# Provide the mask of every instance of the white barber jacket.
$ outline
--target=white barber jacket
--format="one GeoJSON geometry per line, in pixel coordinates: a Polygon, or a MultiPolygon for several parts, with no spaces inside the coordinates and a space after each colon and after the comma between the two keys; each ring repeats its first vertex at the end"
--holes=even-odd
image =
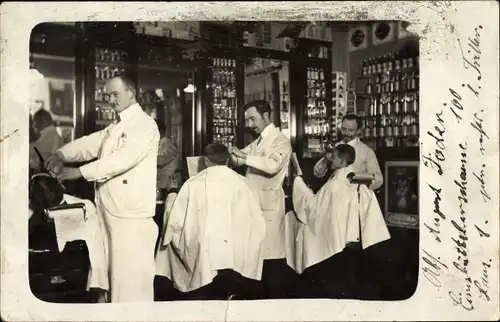
{"type": "Polygon", "coordinates": [[[294,182],[293,193],[293,201],[295,212],[286,216],[287,252],[287,264],[300,274],[307,268],[321,262],[342,251],[347,243],[359,241],[361,236],[362,249],[391,238],[374,192],[363,185],[351,184],[346,176],[353,170],[351,166],[336,171],[327,183],[314,195],[306,185],[301,177],[297,177],[294,182]]]}
{"type": "Polygon", "coordinates": [[[210,284],[220,269],[231,269],[250,279],[261,280],[263,262],[262,243],[265,237],[265,223],[256,195],[244,177],[225,166],[214,166],[206,169],[188,180],[181,188],[167,217],[164,237],[156,256],[156,274],[168,277],[181,292],[188,292],[210,284]]]}
{"type": "MultiPolygon", "coordinates": [[[[358,137],[346,143],[354,147],[356,155],[354,163],[352,164],[353,172],[364,172],[374,174],[374,179],[370,187],[371,189],[375,190],[381,187],[383,183],[383,176],[375,153],[369,146],[362,142],[358,137]]],[[[325,157],[322,157],[314,166],[313,172],[316,177],[323,177],[328,172],[327,165],[327,161],[325,157]]],[[[339,141],[334,145],[337,146],[344,143],[343,141],[339,141]]]]}
{"type": "Polygon", "coordinates": [[[80,167],[83,177],[88,181],[93,181],[97,182],[96,193],[96,205],[104,207],[108,213],[118,217],[149,218],[154,216],[156,204],[156,169],[159,140],[159,132],[155,121],[144,112],[138,104],[134,104],[120,113],[121,121],[116,124],[112,124],[103,130],[81,138],[69,143],[58,150],[63,154],[65,161],[72,162],[88,161],[97,158],[97,160],[80,167]]]}
{"type": "Polygon", "coordinates": [[[258,144],[258,139],[254,141],[242,150],[247,156],[246,162],[238,158],[233,161],[237,165],[241,165],[246,164],[248,167],[246,177],[254,189],[258,194],[261,208],[265,217],[267,226],[266,240],[264,242],[264,253],[265,259],[278,259],[285,258],[285,195],[282,187],[284,179],[287,174],[292,148],[289,139],[277,128],[273,124],[269,124],[264,130],[261,135],[262,138],[258,144]]]}

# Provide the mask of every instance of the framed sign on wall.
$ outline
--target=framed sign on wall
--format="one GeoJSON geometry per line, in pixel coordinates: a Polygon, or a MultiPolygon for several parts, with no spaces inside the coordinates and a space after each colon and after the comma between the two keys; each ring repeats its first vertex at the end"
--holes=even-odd
{"type": "Polygon", "coordinates": [[[387,161],[385,165],[385,217],[387,225],[405,228],[419,229],[419,161],[387,161]]]}
{"type": "Polygon", "coordinates": [[[351,52],[362,49],[366,49],[368,45],[368,30],[367,26],[357,26],[359,27],[350,28],[349,31],[348,35],[349,51],[351,52]]]}
{"type": "Polygon", "coordinates": [[[395,35],[394,28],[394,23],[390,22],[378,22],[373,24],[372,29],[372,41],[373,45],[377,45],[389,42],[393,40],[395,35]]]}

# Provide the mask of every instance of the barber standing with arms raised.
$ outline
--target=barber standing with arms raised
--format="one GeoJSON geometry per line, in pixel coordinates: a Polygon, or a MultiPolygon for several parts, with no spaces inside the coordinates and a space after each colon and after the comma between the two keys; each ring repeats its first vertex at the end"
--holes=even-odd
{"type": "Polygon", "coordinates": [[[270,122],[271,110],[269,103],[264,100],[257,100],[247,104],[244,109],[247,124],[260,137],[241,150],[235,148],[231,149],[232,157],[232,163],[237,166],[247,165],[246,178],[258,194],[261,208],[266,222],[266,237],[264,241],[264,262],[262,279],[268,298],[274,298],[282,296],[286,286],[289,268],[286,263],[285,256],[285,197],[282,185],[288,169],[292,149],[289,139],[284,135],[270,122]]]}
{"type": "MultiPolygon", "coordinates": [[[[381,187],[383,183],[383,176],[375,152],[367,145],[360,140],[359,137],[361,133],[362,123],[361,117],[353,114],[343,116],[340,131],[342,137],[341,141],[337,142],[335,146],[342,144],[347,144],[354,147],[356,156],[352,167],[355,172],[369,173],[373,175],[374,179],[368,188],[375,190],[381,187]]],[[[331,163],[332,153],[328,153],[316,163],[313,170],[314,175],[319,178],[324,177],[328,172],[329,163],[331,163]]]]}
{"type": "Polygon", "coordinates": [[[107,81],[106,90],[110,97],[109,103],[115,111],[119,113],[119,121],[100,131],[76,140],[60,148],[46,162],[46,167],[60,173],[63,180],[74,180],[81,177],[96,183],[96,205],[103,219],[109,242],[109,262],[111,302],[140,302],[154,300],[153,282],[155,273],[154,256],[155,244],[158,234],[158,228],[153,220],[156,203],[156,167],[159,142],[159,132],[155,121],[145,113],[136,101],[135,83],[120,75],[107,81]],[[96,158],[96,160],[78,168],[62,168],[64,162],[88,161],[96,158]]]}

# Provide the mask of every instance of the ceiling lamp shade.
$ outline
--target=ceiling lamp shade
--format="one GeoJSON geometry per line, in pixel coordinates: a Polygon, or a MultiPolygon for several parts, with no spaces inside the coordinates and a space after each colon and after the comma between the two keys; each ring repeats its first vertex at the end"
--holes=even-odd
{"type": "Polygon", "coordinates": [[[194,93],[195,89],[194,85],[193,84],[189,84],[185,89],[184,87],[184,92],[187,93],[194,93]]]}

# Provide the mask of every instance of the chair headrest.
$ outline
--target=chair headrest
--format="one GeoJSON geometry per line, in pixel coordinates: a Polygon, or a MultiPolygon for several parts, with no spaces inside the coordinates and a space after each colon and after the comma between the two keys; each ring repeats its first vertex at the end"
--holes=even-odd
{"type": "Polygon", "coordinates": [[[56,179],[49,174],[44,172],[40,172],[32,176],[29,182],[29,199],[32,204],[33,210],[38,209],[44,209],[48,208],[53,207],[60,204],[63,200],[64,196],[64,189],[57,179],[56,179]]]}

